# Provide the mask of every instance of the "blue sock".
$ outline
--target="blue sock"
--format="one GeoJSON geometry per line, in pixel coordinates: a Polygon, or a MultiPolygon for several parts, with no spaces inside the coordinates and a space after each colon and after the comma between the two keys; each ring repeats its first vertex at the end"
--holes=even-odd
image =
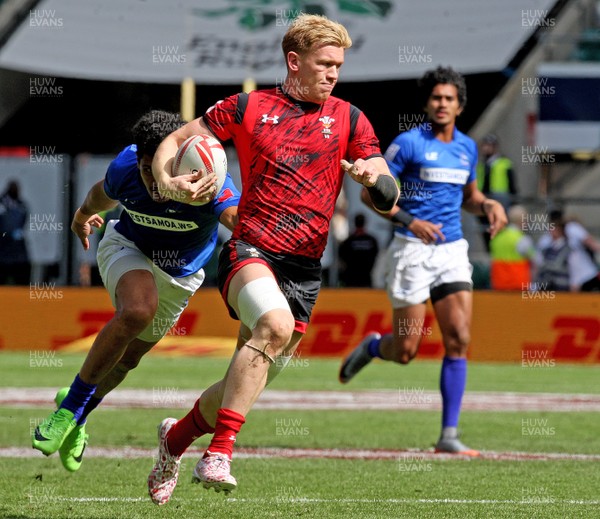
{"type": "Polygon", "coordinates": [[[382,358],[380,351],[380,346],[381,338],[377,339],[378,338],[373,338],[369,344],[368,348],[368,352],[371,357],[375,357],[382,358]]]}
{"type": "Polygon", "coordinates": [[[61,404],[60,408],[64,408],[74,413],[74,418],[77,422],[82,414],[86,405],[95,391],[97,385],[93,384],[87,384],[80,379],[79,375],[77,375],[74,380],[67,395],[61,404]]]}
{"type": "Polygon", "coordinates": [[[461,403],[465,388],[466,383],[467,363],[466,359],[462,358],[452,358],[444,357],[442,365],[440,380],[440,388],[442,396],[443,409],[442,416],[442,427],[457,427],[460,413],[461,403]]]}
{"type": "Polygon", "coordinates": [[[77,423],[77,425],[83,425],[86,421],[89,414],[100,404],[104,397],[99,398],[94,396],[92,396],[89,400],[84,408],[80,418],[77,423]]]}

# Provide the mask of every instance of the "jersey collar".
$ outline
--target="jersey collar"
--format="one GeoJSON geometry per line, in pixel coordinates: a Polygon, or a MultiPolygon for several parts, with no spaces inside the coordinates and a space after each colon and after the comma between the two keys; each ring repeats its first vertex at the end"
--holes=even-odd
{"type": "Polygon", "coordinates": [[[289,101],[299,108],[304,112],[318,109],[323,106],[322,104],[305,101],[299,100],[293,97],[281,86],[277,87],[289,101]]]}

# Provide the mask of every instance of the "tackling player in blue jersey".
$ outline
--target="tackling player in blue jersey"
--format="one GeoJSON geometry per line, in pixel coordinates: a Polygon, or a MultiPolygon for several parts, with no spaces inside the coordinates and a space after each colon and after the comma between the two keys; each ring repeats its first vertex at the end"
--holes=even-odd
{"type": "Polygon", "coordinates": [[[198,182],[202,196],[208,201],[204,206],[193,206],[161,197],[151,171],[152,160],[157,147],[164,138],[184,124],[178,114],[154,110],[142,116],[133,129],[135,144],[125,148],[110,165],[104,179],[92,187],[81,207],[76,211],[71,227],[85,249],[89,248],[88,236],[104,222],[98,212],[113,208],[120,202],[123,207],[120,219],[109,221],[98,249],[98,263],[103,282],[116,309],[115,315],[98,334],[71,388],[59,391],[56,398],[58,409],[33,431],[33,447],[48,455],[58,451],[64,467],[70,471],[79,470],[87,440],[85,425],[88,414],[99,405],[105,395],[120,384],[130,370],[137,366],[142,356],[152,348],[177,321],[191,297],[204,281],[203,267],[209,260],[215,248],[219,221],[232,230],[236,221],[239,193],[228,175],[220,192],[215,194],[216,174],[201,179],[195,175],[186,175],[185,180],[198,182]]]}
{"type": "MultiPolygon", "coordinates": [[[[468,245],[462,234],[460,207],[474,214],[487,216],[492,237],[508,222],[505,212],[500,203],[486,197],[478,190],[476,179],[477,148],[475,142],[455,128],[455,121],[466,105],[466,86],[463,77],[452,69],[439,67],[425,73],[419,82],[428,123],[399,135],[388,148],[385,156],[391,171],[397,178],[401,187],[400,205],[387,215],[382,214],[396,224],[395,235],[387,253],[387,289],[393,308],[393,333],[383,336],[378,333],[368,334],[341,364],[340,381],[345,384],[375,357],[403,364],[409,363],[417,354],[424,328],[426,301],[430,299],[442,333],[445,350],[440,379],[443,406],[441,435],[436,445],[436,451],[478,456],[479,452],[467,447],[458,439],[457,428],[466,379],[466,354],[469,341],[472,306],[472,268],[468,260],[468,245]]],[[[369,206],[369,199],[363,195],[363,199],[369,206]]]]}

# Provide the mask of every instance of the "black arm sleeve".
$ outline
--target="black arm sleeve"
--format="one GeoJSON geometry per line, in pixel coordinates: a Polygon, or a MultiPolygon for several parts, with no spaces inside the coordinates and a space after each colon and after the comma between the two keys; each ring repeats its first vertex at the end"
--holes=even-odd
{"type": "Polygon", "coordinates": [[[393,177],[383,174],[378,177],[374,186],[367,188],[374,206],[378,210],[384,212],[390,211],[394,206],[398,198],[399,193],[397,184],[393,177]]]}

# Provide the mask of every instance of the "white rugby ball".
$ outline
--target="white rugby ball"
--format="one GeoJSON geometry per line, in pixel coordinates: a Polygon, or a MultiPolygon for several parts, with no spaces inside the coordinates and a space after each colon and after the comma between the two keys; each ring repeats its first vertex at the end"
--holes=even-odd
{"type": "Polygon", "coordinates": [[[227,160],[225,152],[222,146],[215,138],[205,135],[196,135],[185,140],[179,148],[174,158],[172,166],[172,173],[173,177],[201,172],[203,177],[214,172],[217,176],[216,189],[213,196],[198,201],[192,202],[192,205],[204,205],[213,199],[223,186],[226,177],[227,169],[227,160]]]}

